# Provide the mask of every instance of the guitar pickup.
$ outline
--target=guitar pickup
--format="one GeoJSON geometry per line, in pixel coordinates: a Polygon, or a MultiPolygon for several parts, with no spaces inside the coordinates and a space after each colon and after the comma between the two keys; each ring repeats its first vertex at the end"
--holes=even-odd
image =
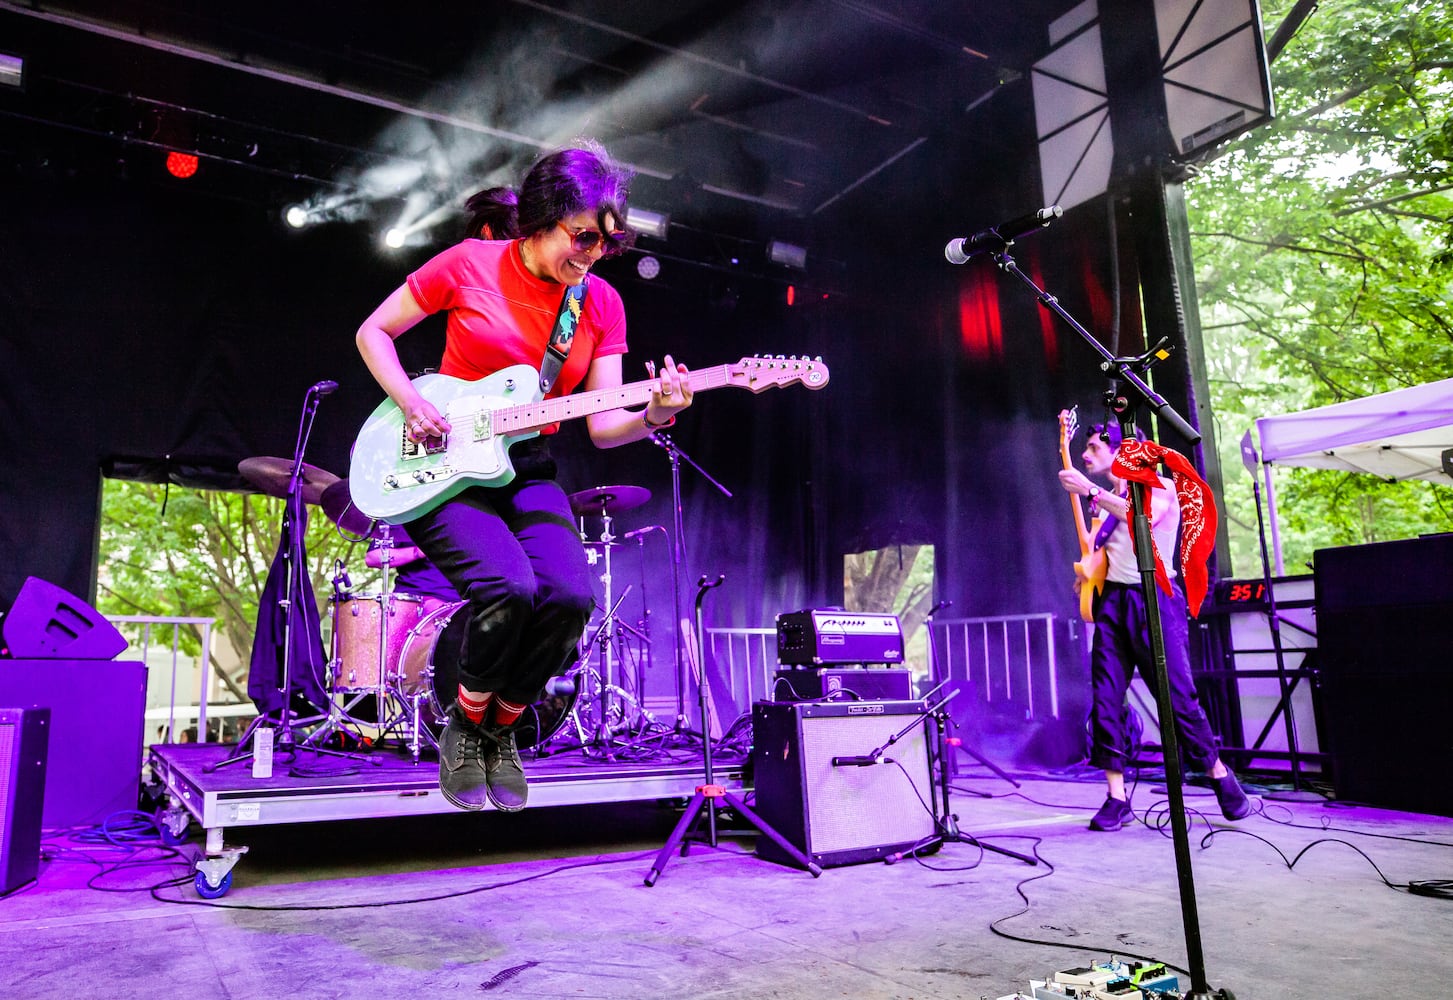
{"type": "Polygon", "coordinates": [[[475,413],[473,423],[473,438],[475,442],[487,440],[493,436],[492,423],[493,411],[483,407],[475,413]]]}
{"type": "Polygon", "coordinates": [[[400,460],[407,461],[422,458],[442,453],[447,451],[448,435],[427,438],[421,442],[414,441],[410,436],[408,430],[404,427],[402,434],[400,453],[400,460]]]}
{"type": "Polygon", "coordinates": [[[391,474],[384,477],[383,484],[385,492],[390,492],[428,484],[451,478],[456,474],[456,470],[449,466],[438,466],[431,469],[421,469],[402,475],[391,474]]]}

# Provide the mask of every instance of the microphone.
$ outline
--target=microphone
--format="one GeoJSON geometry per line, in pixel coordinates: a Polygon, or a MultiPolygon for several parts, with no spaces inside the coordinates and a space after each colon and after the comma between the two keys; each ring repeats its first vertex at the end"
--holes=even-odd
{"type": "Polygon", "coordinates": [[[313,385],[310,389],[311,392],[320,396],[324,396],[329,394],[336,390],[339,386],[338,382],[331,380],[323,380],[313,385]]]}
{"type": "Polygon", "coordinates": [[[571,677],[560,676],[548,678],[544,686],[545,695],[553,697],[567,697],[576,691],[575,683],[571,677]]]}
{"type": "Polygon", "coordinates": [[[1032,234],[1045,227],[1064,213],[1059,205],[1052,205],[1013,219],[991,228],[983,230],[968,237],[951,240],[944,249],[945,257],[952,264],[962,264],[982,254],[997,252],[1004,249],[1019,239],[1032,234]]]}
{"type": "Polygon", "coordinates": [[[665,531],[661,526],[653,525],[637,529],[627,532],[622,536],[623,540],[632,540],[643,536],[652,531],[660,530],[665,531]]]}
{"type": "Polygon", "coordinates": [[[872,765],[879,762],[879,758],[872,755],[864,755],[860,756],[836,756],[831,759],[831,763],[833,767],[848,766],[855,766],[859,767],[872,765]]]}

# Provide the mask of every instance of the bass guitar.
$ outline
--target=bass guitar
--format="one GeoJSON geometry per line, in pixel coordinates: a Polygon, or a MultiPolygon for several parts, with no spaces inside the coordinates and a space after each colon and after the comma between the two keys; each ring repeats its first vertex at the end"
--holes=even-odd
{"type": "MultiPolygon", "coordinates": [[[[366,419],[354,445],[349,474],[349,490],[355,506],[368,517],[395,524],[409,521],[473,485],[496,487],[508,484],[516,475],[507,454],[513,442],[534,437],[549,425],[603,411],[647,403],[660,383],[655,379],[543,400],[537,370],[524,364],[508,367],[475,382],[433,373],[413,380],[420,393],[444,415],[453,429],[446,435],[419,442],[410,439],[402,411],[388,398],[366,419]]],[[[830,380],[827,368],[819,358],[747,357],[736,363],[690,372],[688,381],[693,393],[734,385],[754,392],[797,383],[820,390],[830,380]]]]}
{"type": "MultiPolygon", "coordinates": [[[[1093,539],[1104,519],[1098,519],[1087,527],[1081,500],[1077,495],[1070,494],[1081,557],[1074,565],[1078,586],[1081,619],[1087,623],[1094,622],[1093,609],[1094,596],[1102,591],[1109,567],[1103,550],[1093,548],[1093,539]]],[[[1060,452],[1063,468],[1068,470],[1073,468],[1070,452],[1070,443],[1077,432],[1077,407],[1059,412],[1060,436],[1060,452]]]]}

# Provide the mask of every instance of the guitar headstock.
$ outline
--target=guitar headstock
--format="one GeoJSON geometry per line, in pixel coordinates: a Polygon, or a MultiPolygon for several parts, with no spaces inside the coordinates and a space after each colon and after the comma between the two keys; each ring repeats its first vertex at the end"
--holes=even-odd
{"type": "Polygon", "coordinates": [[[758,392],[767,388],[800,383],[810,389],[819,389],[826,385],[829,379],[828,367],[820,358],[813,359],[780,356],[745,357],[735,364],[726,366],[729,383],[758,392]]]}
{"type": "Polygon", "coordinates": [[[1067,410],[1060,411],[1059,416],[1062,443],[1067,445],[1074,437],[1078,429],[1077,405],[1067,410]]]}

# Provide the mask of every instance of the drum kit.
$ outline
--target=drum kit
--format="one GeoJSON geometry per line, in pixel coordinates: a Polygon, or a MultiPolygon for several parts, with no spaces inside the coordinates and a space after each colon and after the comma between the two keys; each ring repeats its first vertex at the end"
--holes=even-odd
{"type": "MultiPolygon", "coordinates": [[[[328,719],[303,742],[320,748],[330,735],[341,730],[360,742],[402,741],[417,762],[425,745],[435,748],[458,687],[458,656],[464,635],[466,602],[395,591],[394,568],[419,557],[404,527],[370,519],[354,506],[346,480],[306,464],[299,475],[302,501],[318,505],[346,537],[369,543],[371,559],[383,572],[379,592],[353,593],[345,565],[337,563],[331,606],[332,629],[328,665],[328,719]]],[[[647,503],[650,491],[633,485],[585,489],[569,496],[589,562],[604,587],[603,617],[589,626],[580,646],[580,656],[563,677],[554,678],[521,718],[516,731],[517,746],[542,754],[560,749],[596,750],[609,759],[622,736],[644,733],[656,725],[639,698],[644,679],[639,669],[650,656],[644,620],[637,626],[621,620],[617,612],[625,594],[614,595],[613,551],[662,528],[652,526],[632,531],[620,540],[613,534],[615,515],[647,503]],[[600,534],[589,538],[586,526],[598,521],[600,534]],[[638,666],[634,676],[625,676],[628,661],[638,666]]],[[[289,478],[293,464],[285,459],[246,459],[238,469],[262,491],[274,494],[279,474],[289,478]]]]}

